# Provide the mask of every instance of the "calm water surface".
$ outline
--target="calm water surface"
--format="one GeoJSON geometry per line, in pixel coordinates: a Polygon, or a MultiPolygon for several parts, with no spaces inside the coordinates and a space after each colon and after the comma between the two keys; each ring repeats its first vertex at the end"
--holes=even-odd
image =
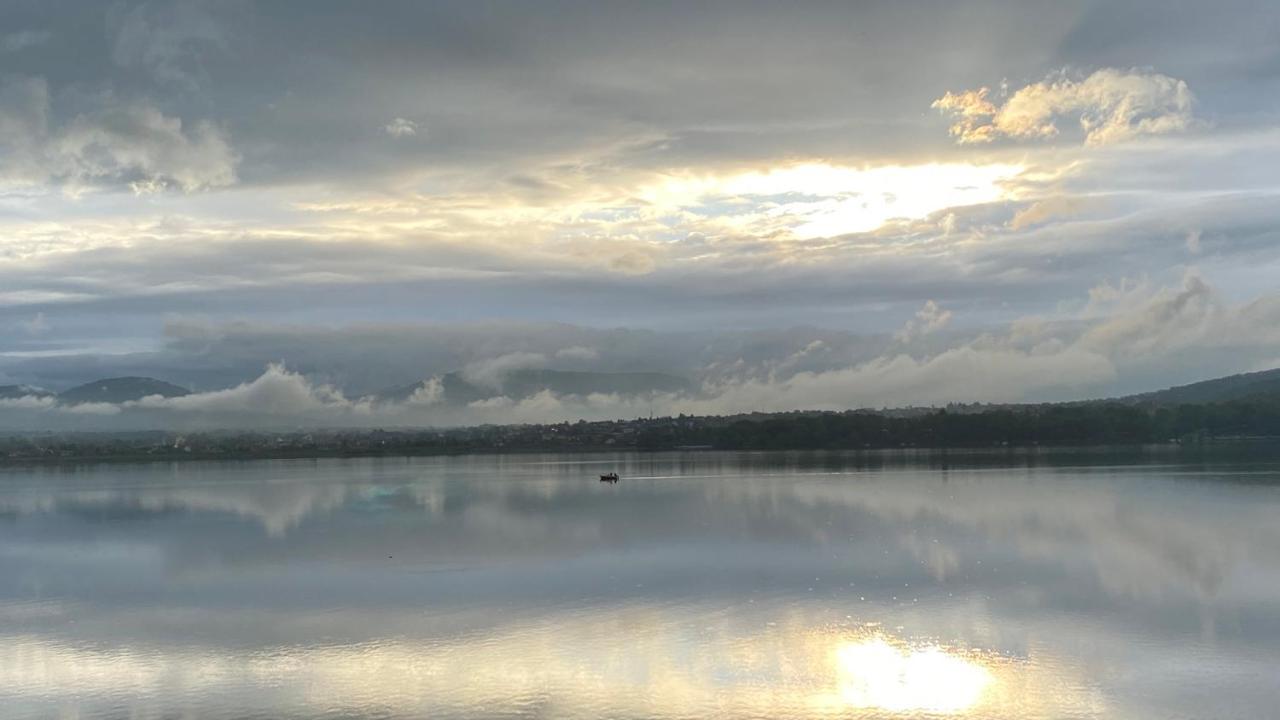
{"type": "Polygon", "coordinates": [[[1173,453],[1121,458],[1106,455],[906,456],[693,453],[681,455],[531,456],[179,464],[0,470],[0,716],[8,718],[190,718],[709,717],[1260,718],[1280,715],[1280,464],[1272,459],[1192,459],[1173,453]],[[615,469],[624,477],[616,486],[597,482],[596,474],[615,469]]]}

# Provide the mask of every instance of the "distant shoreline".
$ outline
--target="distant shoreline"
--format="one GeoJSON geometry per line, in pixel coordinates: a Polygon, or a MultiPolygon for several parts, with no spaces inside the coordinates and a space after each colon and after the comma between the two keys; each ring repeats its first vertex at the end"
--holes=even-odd
{"type": "Polygon", "coordinates": [[[774,413],[731,416],[690,416],[451,428],[337,429],[178,432],[174,430],[94,433],[40,432],[0,436],[0,465],[161,461],[440,456],[478,454],[611,452],[616,451],[779,451],[986,450],[1047,448],[1236,445],[1243,443],[1280,446],[1280,398],[1265,396],[1248,401],[1165,407],[1104,402],[965,412],[941,410],[902,415],[867,411],[774,413]]]}
{"type": "Polygon", "coordinates": [[[1231,449],[1280,449],[1280,437],[1260,438],[1226,438],[1190,445],[1171,443],[1131,443],[1072,445],[938,446],[843,448],[649,448],[604,446],[564,448],[512,447],[447,450],[421,450],[282,452],[233,455],[229,454],[184,452],[10,457],[0,457],[0,469],[64,467],[102,465],[157,464],[215,462],[250,462],[284,460],[412,459],[422,458],[482,456],[623,454],[652,455],[679,453],[699,453],[801,454],[817,456],[825,454],[894,457],[918,454],[990,457],[1003,455],[1036,456],[1059,456],[1075,454],[1186,453],[1214,452],[1231,449]]]}

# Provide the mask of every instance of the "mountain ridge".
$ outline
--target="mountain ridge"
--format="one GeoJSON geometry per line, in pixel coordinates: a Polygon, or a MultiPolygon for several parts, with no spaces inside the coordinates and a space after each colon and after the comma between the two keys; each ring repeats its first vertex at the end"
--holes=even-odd
{"type": "Polygon", "coordinates": [[[1117,401],[1135,404],[1168,405],[1226,402],[1263,395],[1280,395],[1280,368],[1235,374],[1118,398],[1117,401]]]}
{"type": "Polygon", "coordinates": [[[54,396],[57,394],[45,389],[31,385],[21,384],[13,384],[9,385],[0,385],[0,400],[12,400],[27,397],[34,397],[41,398],[54,396]]]}
{"type": "MultiPolygon", "coordinates": [[[[519,400],[547,390],[560,395],[615,394],[626,395],[694,393],[696,384],[680,376],[659,372],[600,372],[545,369],[521,369],[503,373],[491,383],[469,379],[463,370],[437,376],[442,400],[450,404],[461,405],[498,396],[519,400]]],[[[973,408],[1106,403],[1166,407],[1184,404],[1207,404],[1262,397],[1280,397],[1280,368],[1241,373],[1129,395],[1044,403],[973,403],[973,408]]],[[[0,385],[0,400],[12,400],[27,397],[45,398],[52,397],[65,404],[130,402],[149,396],[178,397],[193,394],[188,388],[151,377],[126,376],[93,380],[58,393],[28,384],[0,385]]],[[[367,396],[383,401],[404,402],[432,381],[426,380],[405,385],[390,387],[367,396]]],[[[894,407],[881,410],[904,412],[925,408],[894,407]]]]}
{"type": "Polygon", "coordinates": [[[119,403],[139,400],[145,397],[157,395],[164,397],[179,397],[191,394],[189,389],[164,381],[149,377],[128,376],[95,380],[69,389],[57,395],[59,402],[70,405],[88,403],[119,403]]]}

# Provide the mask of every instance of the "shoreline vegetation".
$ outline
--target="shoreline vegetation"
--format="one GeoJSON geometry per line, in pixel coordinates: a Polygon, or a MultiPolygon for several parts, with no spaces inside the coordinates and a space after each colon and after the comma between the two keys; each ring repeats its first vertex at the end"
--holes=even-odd
{"type": "Polygon", "coordinates": [[[759,413],[730,416],[684,416],[626,420],[448,428],[268,430],[239,431],[31,432],[0,435],[0,465],[129,461],[228,460],[450,455],[496,453],[719,450],[742,451],[1031,448],[1158,445],[1187,446],[1247,442],[1280,443],[1280,396],[1269,396],[1219,403],[1181,404],[1174,407],[1107,402],[1014,406],[960,406],[874,411],[759,413]]]}

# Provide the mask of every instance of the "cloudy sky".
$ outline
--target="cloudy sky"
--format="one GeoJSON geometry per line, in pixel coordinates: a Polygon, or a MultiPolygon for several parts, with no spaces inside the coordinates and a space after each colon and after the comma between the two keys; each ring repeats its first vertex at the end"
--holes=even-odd
{"type": "MultiPolygon", "coordinates": [[[[663,3],[13,2],[0,9],[0,382],[63,389],[101,376],[147,374],[202,390],[180,415],[208,400],[228,411],[269,405],[279,417],[383,418],[358,398],[381,388],[475,366],[667,371],[701,387],[696,397],[661,399],[662,408],[696,412],[1070,398],[1128,392],[1280,365],[1280,7],[1270,2],[663,3]]],[[[610,416],[649,408],[655,400],[612,396],[495,403],[504,417],[610,416]]],[[[412,421],[445,420],[420,409],[412,421]]]]}

